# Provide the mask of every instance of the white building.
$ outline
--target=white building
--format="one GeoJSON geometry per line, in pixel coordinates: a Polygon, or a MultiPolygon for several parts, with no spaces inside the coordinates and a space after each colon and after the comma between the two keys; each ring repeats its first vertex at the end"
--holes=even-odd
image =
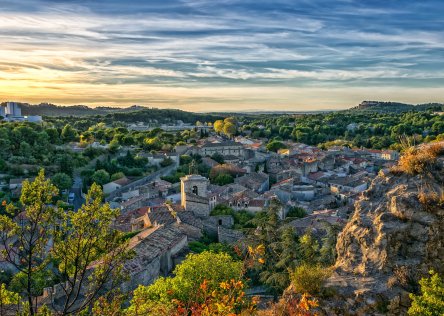
{"type": "Polygon", "coordinates": [[[21,112],[21,108],[19,104],[15,102],[7,102],[6,109],[6,113],[4,114],[11,116],[22,116],[21,112]]]}

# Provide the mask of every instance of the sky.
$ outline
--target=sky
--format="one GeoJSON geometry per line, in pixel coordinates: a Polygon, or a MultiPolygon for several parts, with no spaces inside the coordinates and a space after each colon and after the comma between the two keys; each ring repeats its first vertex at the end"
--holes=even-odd
{"type": "Polygon", "coordinates": [[[350,108],[365,100],[387,100],[411,103],[444,102],[444,1],[440,0],[277,0],[273,1],[253,0],[70,0],[0,0],[0,100],[35,103],[46,102],[64,105],[83,104],[93,106],[129,106],[134,104],[163,108],[177,108],[193,111],[289,110],[300,111],[350,108]]]}

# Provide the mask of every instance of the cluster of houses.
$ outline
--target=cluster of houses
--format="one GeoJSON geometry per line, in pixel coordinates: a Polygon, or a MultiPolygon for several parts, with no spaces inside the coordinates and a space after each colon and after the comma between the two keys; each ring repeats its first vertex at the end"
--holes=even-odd
{"type": "Polygon", "coordinates": [[[236,211],[243,210],[254,213],[264,210],[273,199],[278,199],[283,206],[279,215],[283,219],[293,207],[302,207],[309,213],[305,218],[291,220],[288,224],[295,228],[298,232],[321,229],[325,223],[343,225],[351,211],[351,207],[360,194],[365,191],[380,169],[385,169],[396,163],[397,153],[393,151],[381,151],[336,147],[325,150],[303,144],[289,143],[287,149],[272,153],[265,150],[265,144],[260,141],[240,137],[233,140],[228,140],[215,136],[192,145],[176,148],[182,154],[199,154],[203,157],[202,162],[213,168],[220,164],[210,157],[217,153],[224,158],[224,163],[243,171],[235,178],[233,183],[222,185],[211,184],[209,179],[193,172],[181,178],[180,186],[157,178],[139,185],[127,183],[125,179],[117,181],[119,194],[113,194],[110,202],[112,206],[121,208],[121,214],[114,224],[115,228],[124,232],[132,232],[136,234],[129,243],[137,255],[126,264],[131,276],[124,288],[132,289],[139,284],[149,284],[162,275],[167,275],[175,264],[181,261],[188,250],[187,246],[190,241],[199,240],[203,233],[213,235],[221,242],[236,242],[242,239],[242,232],[233,229],[234,219],[229,215],[212,215],[211,211],[220,204],[230,207],[236,211]]]}
{"type": "MultiPolygon", "coordinates": [[[[287,217],[289,211],[297,207],[305,209],[308,215],[288,222],[299,234],[309,229],[313,231],[320,230],[325,223],[344,225],[351,211],[353,203],[368,186],[379,170],[388,168],[397,162],[398,153],[394,151],[381,151],[335,147],[325,150],[299,143],[288,143],[286,148],[274,153],[266,150],[264,141],[240,137],[230,141],[214,135],[196,143],[177,147],[175,164],[170,167],[172,172],[178,164],[180,154],[198,154],[202,156],[202,162],[213,169],[221,165],[211,157],[217,154],[224,158],[224,164],[238,171],[233,183],[222,185],[211,184],[207,178],[190,169],[190,174],[181,178],[177,185],[160,179],[160,173],[136,182],[124,178],[105,184],[103,188],[112,207],[121,209],[121,214],[114,222],[114,227],[122,232],[135,234],[128,243],[136,255],[124,265],[131,277],[121,286],[125,291],[134,289],[140,284],[149,285],[158,277],[168,275],[176,264],[182,261],[188,251],[188,242],[199,240],[204,233],[215,237],[219,242],[232,243],[242,240],[243,234],[233,228],[235,219],[230,215],[214,215],[210,212],[218,205],[226,205],[236,211],[243,210],[253,213],[261,212],[275,199],[279,200],[282,206],[279,216],[283,219],[287,217]]],[[[57,300],[57,288],[47,288],[41,300],[57,300]]],[[[19,180],[11,180],[10,186],[17,188],[19,180]]]]}

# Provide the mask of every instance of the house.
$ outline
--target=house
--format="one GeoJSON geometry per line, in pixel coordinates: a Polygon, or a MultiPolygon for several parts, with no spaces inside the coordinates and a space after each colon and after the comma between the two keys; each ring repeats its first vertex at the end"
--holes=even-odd
{"type": "Polygon", "coordinates": [[[135,218],[131,220],[131,231],[137,231],[142,230],[146,228],[172,224],[176,222],[176,219],[171,211],[167,205],[162,205],[158,206],[151,207],[145,208],[141,208],[146,210],[141,217],[135,218]]]}
{"type": "Polygon", "coordinates": [[[176,225],[158,226],[146,229],[130,239],[128,248],[135,252],[135,257],[125,262],[124,266],[124,270],[128,272],[129,276],[128,281],[121,285],[124,292],[133,290],[140,285],[148,285],[152,283],[160,276],[166,276],[171,272],[175,265],[175,259],[186,247],[188,243],[187,236],[176,225]]]}
{"type": "Polygon", "coordinates": [[[206,143],[199,148],[199,154],[203,156],[211,156],[216,153],[220,154],[224,156],[229,155],[233,155],[239,158],[244,158],[245,152],[242,144],[232,141],[224,141],[217,143],[206,143]]]}
{"type": "Polygon", "coordinates": [[[262,172],[258,173],[254,172],[237,178],[235,178],[234,182],[243,186],[258,193],[262,193],[269,190],[269,176],[266,174],[262,172]]]}
{"type": "Polygon", "coordinates": [[[14,190],[22,188],[22,184],[25,180],[32,181],[35,179],[33,178],[12,178],[14,179],[10,179],[9,184],[9,188],[10,190],[14,190]]]}
{"type": "Polygon", "coordinates": [[[383,150],[381,154],[381,158],[385,160],[398,160],[399,158],[399,152],[392,150],[383,150]]]}
{"type": "Polygon", "coordinates": [[[332,193],[337,194],[341,192],[352,192],[357,193],[365,191],[368,188],[368,184],[366,180],[361,178],[357,178],[352,176],[348,176],[346,177],[333,177],[327,180],[327,182],[329,185],[332,193]]]}
{"type": "Polygon", "coordinates": [[[140,187],[139,188],[140,194],[144,195],[147,198],[155,198],[159,197],[163,198],[167,196],[169,190],[172,186],[173,185],[169,182],[164,180],[158,180],[154,181],[140,187]]]}
{"type": "Polygon", "coordinates": [[[119,179],[108,183],[103,185],[103,193],[105,194],[109,194],[113,192],[130,183],[130,181],[128,178],[124,177],[123,177],[119,179]]]}

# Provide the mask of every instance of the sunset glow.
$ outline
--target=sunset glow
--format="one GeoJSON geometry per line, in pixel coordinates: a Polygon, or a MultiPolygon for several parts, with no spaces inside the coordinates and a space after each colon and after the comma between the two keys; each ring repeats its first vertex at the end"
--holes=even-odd
{"type": "Polygon", "coordinates": [[[0,2],[0,99],[34,103],[47,102],[67,105],[74,104],[125,106],[136,104],[158,107],[171,107],[197,111],[270,109],[277,110],[307,110],[347,108],[367,99],[393,100],[414,103],[441,101],[444,94],[444,35],[442,28],[442,1],[405,1],[387,2],[373,1],[366,6],[360,1],[280,1],[274,2],[229,0],[221,1],[194,0],[190,1],[115,1],[55,1],[22,0],[0,2]]]}

